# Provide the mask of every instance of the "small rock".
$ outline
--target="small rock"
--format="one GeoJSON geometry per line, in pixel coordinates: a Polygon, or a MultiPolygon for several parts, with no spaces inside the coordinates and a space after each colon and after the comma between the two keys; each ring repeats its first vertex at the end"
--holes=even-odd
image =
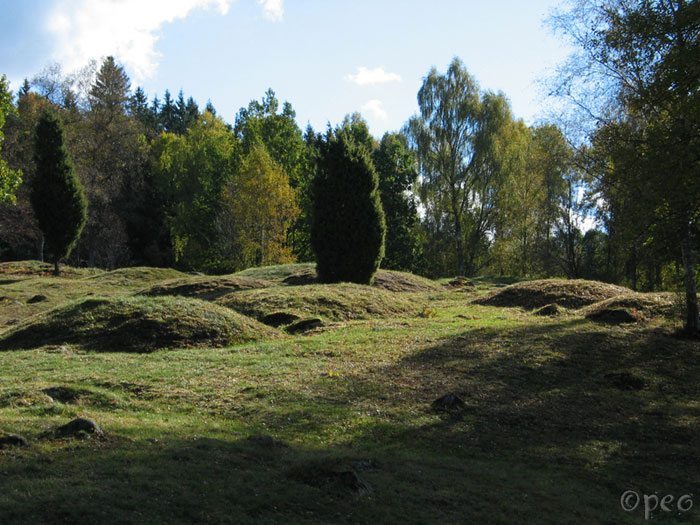
{"type": "Polygon", "coordinates": [[[104,438],[104,433],[96,423],[91,420],[83,418],[77,418],[66,424],[56,429],[52,434],[56,437],[80,437],[82,433],[93,434],[99,438],[104,438]]]}
{"type": "Polygon", "coordinates": [[[47,296],[40,294],[34,296],[27,300],[27,303],[30,304],[38,303],[47,300],[47,296]]]}
{"type": "Polygon", "coordinates": [[[628,372],[617,372],[615,373],[609,373],[604,375],[604,378],[613,386],[621,390],[640,390],[644,388],[645,384],[643,379],[628,372]]]}
{"type": "Polygon", "coordinates": [[[439,411],[452,411],[461,409],[466,406],[464,401],[459,397],[455,394],[450,393],[446,395],[439,398],[432,402],[431,406],[434,410],[439,411]]]}
{"type": "Polygon", "coordinates": [[[319,327],[323,326],[321,319],[316,318],[312,318],[299,321],[290,325],[285,329],[288,333],[293,334],[303,332],[319,327]]]}
{"type": "Polygon", "coordinates": [[[287,445],[282,442],[275,439],[271,436],[262,434],[260,435],[254,435],[249,437],[248,440],[252,442],[267,448],[286,447],[287,445]]]}
{"type": "Polygon", "coordinates": [[[297,315],[286,312],[274,312],[263,317],[259,319],[261,322],[270,326],[277,327],[289,324],[296,321],[301,318],[297,315]]]}
{"type": "Polygon", "coordinates": [[[11,434],[7,434],[0,437],[0,449],[6,446],[27,447],[29,446],[29,443],[22,437],[18,435],[11,434]]]}
{"type": "Polygon", "coordinates": [[[349,468],[343,469],[336,473],[337,479],[344,487],[361,496],[368,495],[373,493],[373,489],[371,485],[357,474],[357,472],[349,468]]]}

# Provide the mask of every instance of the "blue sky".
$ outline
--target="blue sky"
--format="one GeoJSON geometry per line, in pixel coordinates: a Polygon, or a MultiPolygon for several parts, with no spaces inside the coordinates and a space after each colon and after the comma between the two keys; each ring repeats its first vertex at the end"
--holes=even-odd
{"type": "Polygon", "coordinates": [[[387,130],[398,130],[417,109],[416,95],[423,78],[433,65],[443,72],[454,56],[459,56],[483,89],[503,92],[510,98],[515,116],[531,124],[546,113],[546,102],[536,82],[566,57],[569,51],[542,23],[560,0],[351,0],[1,0],[3,16],[0,20],[0,74],[6,74],[14,90],[25,77],[31,78],[52,62],[60,63],[65,74],[84,66],[92,59],[112,54],[125,68],[133,84],[142,86],[150,98],[169,89],[175,97],[180,89],[203,106],[209,98],[225,120],[233,124],[237,110],[272,87],[280,100],[292,102],[302,129],[309,123],[317,130],[339,123],[345,115],[359,110],[377,138],[387,130]]]}

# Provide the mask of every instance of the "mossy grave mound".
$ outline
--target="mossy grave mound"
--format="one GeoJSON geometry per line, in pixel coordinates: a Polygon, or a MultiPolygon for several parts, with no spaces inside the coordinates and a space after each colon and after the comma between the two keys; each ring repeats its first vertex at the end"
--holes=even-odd
{"type": "Polygon", "coordinates": [[[176,297],[149,297],[137,296],[113,298],[97,297],[70,302],[26,321],[5,333],[0,342],[0,350],[31,348],[52,344],[75,344],[89,350],[136,352],[148,352],[160,349],[183,347],[221,347],[273,336],[279,332],[228,309],[201,300],[176,297]]]}
{"type": "Polygon", "coordinates": [[[418,313],[414,302],[400,294],[367,286],[348,283],[339,284],[298,286],[285,286],[236,292],[220,298],[216,302],[246,315],[260,319],[276,312],[283,312],[294,315],[302,319],[312,317],[320,317],[324,319],[338,321],[357,319],[381,318],[418,313]]]}
{"type": "MultiPolygon", "coordinates": [[[[21,277],[53,276],[54,268],[53,264],[42,262],[35,260],[18,261],[4,262],[0,263],[0,276],[5,276],[9,275],[21,277]]],[[[61,277],[67,277],[72,278],[90,276],[102,273],[102,270],[91,268],[77,268],[62,264],[60,265],[61,277]]]]}
{"type": "Polygon", "coordinates": [[[308,270],[312,270],[315,277],[315,263],[299,263],[295,264],[286,264],[258,267],[254,267],[238,272],[233,275],[257,279],[271,281],[281,281],[290,276],[301,272],[302,273],[308,270]]]}
{"type": "Polygon", "coordinates": [[[582,312],[587,319],[610,324],[616,324],[628,322],[636,322],[653,318],[673,318],[675,313],[673,294],[667,293],[636,293],[632,292],[598,302],[586,307],[582,312]]]}
{"type": "Polygon", "coordinates": [[[630,292],[630,290],[622,287],[595,281],[581,280],[553,280],[539,280],[522,282],[513,284],[473,301],[476,304],[504,307],[521,307],[530,310],[553,304],[570,309],[578,309],[582,307],[630,292]]]}
{"type": "Polygon", "coordinates": [[[196,276],[162,282],[140,291],[137,295],[156,296],[180,296],[191,297],[211,301],[229,293],[242,290],[263,288],[273,286],[273,282],[247,277],[231,275],[231,276],[209,277],[196,276]]]}
{"type": "MultiPolygon", "coordinates": [[[[234,274],[238,276],[275,281],[282,284],[294,286],[318,284],[315,263],[304,263],[252,268],[234,274]]],[[[409,273],[381,269],[376,272],[373,285],[378,288],[395,292],[428,292],[441,290],[440,285],[432,280],[409,273]]]]}
{"type": "Polygon", "coordinates": [[[165,268],[139,267],[128,267],[106,272],[85,278],[85,282],[89,281],[102,286],[143,286],[152,283],[180,278],[184,278],[188,275],[173,269],[165,268]]]}

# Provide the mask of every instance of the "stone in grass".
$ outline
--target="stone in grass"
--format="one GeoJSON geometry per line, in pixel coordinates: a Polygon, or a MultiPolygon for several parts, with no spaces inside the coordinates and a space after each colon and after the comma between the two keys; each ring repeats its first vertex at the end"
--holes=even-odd
{"type": "Polygon", "coordinates": [[[304,483],[324,489],[328,491],[347,493],[352,493],[357,496],[364,496],[372,494],[373,490],[372,486],[357,473],[353,468],[348,465],[340,464],[342,465],[326,465],[319,467],[314,467],[303,473],[301,476],[304,483]]]}
{"type": "Polygon", "coordinates": [[[323,326],[321,319],[315,318],[305,319],[294,323],[286,327],[285,329],[288,333],[293,334],[304,332],[308,331],[315,328],[323,326]]]}
{"type": "Polygon", "coordinates": [[[534,311],[534,315],[545,316],[549,316],[551,317],[560,315],[563,313],[563,309],[555,303],[550,303],[534,311]]]}
{"type": "Polygon", "coordinates": [[[68,437],[73,437],[83,439],[93,435],[99,438],[103,438],[105,437],[104,433],[96,423],[89,419],[83,418],[77,418],[58,428],[51,433],[52,436],[57,438],[68,437]]]}
{"type": "Polygon", "coordinates": [[[459,410],[464,408],[466,405],[464,401],[459,397],[456,394],[450,393],[439,398],[432,402],[431,406],[434,410],[446,412],[459,410]]]}
{"type": "Polygon", "coordinates": [[[258,435],[253,435],[248,437],[249,441],[265,448],[286,448],[287,446],[284,442],[277,440],[269,435],[262,434],[258,435]]]}
{"type": "Polygon", "coordinates": [[[368,482],[358,475],[356,471],[346,466],[342,466],[335,474],[336,478],[340,485],[341,485],[348,490],[355,493],[359,496],[365,496],[373,493],[373,488],[368,482]]]}
{"type": "Polygon", "coordinates": [[[276,328],[280,326],[287,325],[296,321],[301,318],[297,315],[286,312],[274,312],[266,315],[258,320],[263,323],[267,325],[272,326],[276,328]]]}
{"type": "Polygon", "coordinates": [[[641,378],[628,372],[616,372],[612,373],[604,374],[604,379],[614,387],[621,390],[632,390],[637,391],[643,389],[645,385],[644,380],[641,378]]]}
{"type": "Polygon", "coordinates": [[[11,434],[8,434],[0,436],[0,449],[7,446],[24,447],[28,447],[29,443],[22,437],[18,435],[11,434]]]}
{"type": "Polygon", "coordinates": [[[47,300],[47,296],[40,294],[34,296],[27,300],[27,303],[32,304],[42,302],[47,300]]]}

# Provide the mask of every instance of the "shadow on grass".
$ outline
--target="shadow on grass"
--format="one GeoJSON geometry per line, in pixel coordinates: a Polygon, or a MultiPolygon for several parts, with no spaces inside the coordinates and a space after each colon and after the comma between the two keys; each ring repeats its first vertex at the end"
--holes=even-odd
{"type": "Polygon", "coordinates": [[[107,443],[67,443],[49,455],[24,451],[8,462],[0,482],[0,512],[3,524],[122,523],[347,523],[546,523],[567,518],[584,523],[619,523],[626,515],[607,520],[608,512],[595,505],[606,493],[587,483],[576,484],[566,479],[566,472],[551,471],[546,477],[540,476],[535,468],[489,460],[454,461],[453,457],[436,455],[365,453],[346,448],[311,449],[246,439],[234,441],[206,438],[148,443],[121,441],[113,436],[107,443]],[[360,493],[337,474],[350,469],[372,488],[371,493],[360,493]]]}
{"type": "Polygon", "coordinates": [[[659,328],[603,328],[577,318],[555,324],[525,325],[510,329],[472,329],[442,344],[419,350],[392,367],[377,371],[377,375],[394,379],[385,394],[397,404],[412,398],[430,412],[429,402],[449,392],[457,393],[466,403],[465,409],[441,415],[438,421],[411,430],[412,437],[424,445],[468,456],[485,455],[537,465],[570,465],[583,477],[597,480],[619,494],[630,488],[652,493],[660,489],[680,495],[694,490],[700,465],[699,407],[696,400],[700,397],[698,343],[675,338],[659,328]]]}

